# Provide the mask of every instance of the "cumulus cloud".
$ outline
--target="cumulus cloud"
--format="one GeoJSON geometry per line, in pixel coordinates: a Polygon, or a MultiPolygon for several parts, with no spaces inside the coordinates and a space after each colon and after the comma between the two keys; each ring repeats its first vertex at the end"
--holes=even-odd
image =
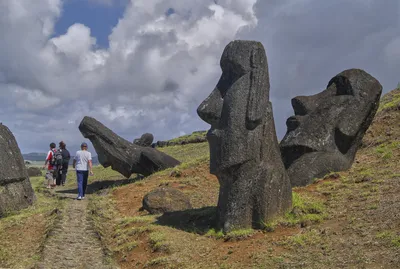
{"type": "MultiPolygon", "coordinates": [[[[99,48],[89,26],[77,23],[70,25],[65,34],[54,36],[53,30],[56,22],[60,17],[69,15],[62,13],[63,0],[2,0],[0,4],[0,32],[2,36],[0,47],[0,120],[9,126],[15,134],[23,151],[41,151],[51,141],[63,140],[76,147],[83,138],[77,128],[84,115],[94,116],[121,135],[130,140],[146,132],[153,132],[157,139],[166,139],[195,130],[209,128],[197,116],[195,111],[198,105],[212,90],[220,75],[219,59],[226,44],[233,39],[252,39],[261,41],[266,48],[270,68],[271,94],[278,133],[280,137],[285,133],[285,119],[292,114],[290,99],[296,95],[313,94],[323,89],[331,77],[345,69],[356,67],[364,69],[379,79],[387,92],[399,82],[399,4],[397,0],[387,0],[383,6],[379,1],[358,0],[354,1],[339,0],[329,4],[316,0],[274,0],[268,1],[246,0],[131,0],[127,5],[123,16],[113,28],[109,38],[109,48],[99,48]]],[[[114,4],[124,1],[88,0],[95,4],[102,4],[112,8],[114,4]]]]}
{"type": "MultiPolygon", "coordinates": [[[[193,1],[174,0],[160,1],[136,0],[128,3],[123,17],[113,29],[109,39],[109,49],[99,49],[96,45],[96,40],[87,26],[77,23],[70,26],[65,34],[52,37],[54,24],[61,14],[62,0],[42,0],[34,5],[22,0],[5,0],[0,5],[2,11],[0,31],[6,35],[7,42],[1,45],[0,60],[0,88],[4,97],[3,102],[8,104],[6,114],[13,113],[5,122],[14,130],[24,150],[39,150],[38,146],[49,144],[45,139],[55,140],[46,133],[45,125],[57,125],[58,133],[53,135],[68,141],[82,140],[77,127],[84,114],[94,116],[128,139],[132,139],[146,131],[153,131],[158,139],[165,139],[198,128],[207,128],[195,115],[195,107],[208,94],[219,74],[219,58],[224,46],[242,31],[247,31],[258,25],[254,10],[255,0],[193,1]],[[37,131],[29,143],[26,139],[33,130],[37,131]],[[31,114],[29,126],[21,123],[31,114]]],[[[110,1],[95,1],[106,5],[110,1]]]]}

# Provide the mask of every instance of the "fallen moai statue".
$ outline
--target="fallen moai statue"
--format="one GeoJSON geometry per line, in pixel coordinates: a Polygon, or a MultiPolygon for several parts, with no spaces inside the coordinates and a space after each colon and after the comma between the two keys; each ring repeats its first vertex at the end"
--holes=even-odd
{"type": "Polygon", "coordinates": [[[220,188],[217,210],[217,224],[224,232],[251,227],[260,228],[267,222],[276,216],[284,214],[291,207],[292,197],[290,181],[280,156],[279,146],[276,135],[272,111],[272,106],[269,100],[269,92],[270,86],[267,59],[264,48],[261,43],[253,41],[233,41],[225,48],[220,63],[223,73],[216,87],[198,108],[197,112],[201,119],[210,124],[211,128],[207,134],[210,150],[210,172],[218,177],[220,188]]]}
{"type": "Polygon", "coordinates": [[[361,69],[349,69],[338,74],[330,80],[326,89],[318,94],[310,96],[299,96],[292,99],[292,104],[295,115],[287,119],[287,132],[280,145],[283,161],[290,177],[292,186],[303,186],[312,183],[313,179],[324,176],[328,173],[346,170],[350,168],[354,160],[357,151],[361,144],[363,136],[370,125],[377,111],[382,90],[381,84],[373,77],[361,69]]]}
{"type": "Polygon", "coordinates": [[[111,166],[112,169],[119,172],[127,178],[133,173],[141,174],[147,176],[155,172],[178,165],[181,163],[172,157],[151,147],[142,147],[134,144],[122,138],[101,123],[95,119],[90,117],[84,117],[79,126],[79,129],[84,137],[89,139],[92,143],[98,155],[99,162],[105,167],[111,166]]]}
{"type": "Polygon", "coordinates": [[[15,138],[10,130],[4,125],[0,124],[0,218],[10,212],[20,210],[29,206],[32,205],[36,198],[30,182],[23,158],[15,138]]]}
{"type": "Polygon", "coordinates": [[[140,146],[145,147],[151,147],[152,143],[153,143],[154,137],[151,133],[144,133],[140,138],[134,139],[133,143],[140,146]]]}

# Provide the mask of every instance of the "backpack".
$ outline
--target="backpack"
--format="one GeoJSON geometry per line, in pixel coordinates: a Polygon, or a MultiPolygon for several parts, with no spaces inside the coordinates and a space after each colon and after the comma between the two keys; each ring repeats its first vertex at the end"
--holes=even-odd
{"type": "Polygon", "coordinates": [[[53,151],[52,154],[51,165],[55,165],[57,166],[62,165],[63,159],[62,154],[60,148],[59,150],[53,151]]]}

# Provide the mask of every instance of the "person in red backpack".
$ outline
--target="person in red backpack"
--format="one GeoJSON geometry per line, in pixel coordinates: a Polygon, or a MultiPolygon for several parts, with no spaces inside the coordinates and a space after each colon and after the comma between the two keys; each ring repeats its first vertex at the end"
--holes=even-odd
{"type": "Polygon", "coordinates": [[[50,145],[50,149],[47,155],[44,165],[43,169],[46,169],[47,167],[47,171],[45,177],[47,180],[47,188],[52,188],[56,186],[55,182],[57,174],[57,168],[55,164],[54,163],[54,158],[56,151],[56,145],[55,143],[51,143],[50,145]]]}
{"type": "Polygon", "coordinates": [[[58,171],[56,180],[56,184],[57,186],[61,185],[64,186],[66,181],[66,177],[67,175],[70,158],[70,154],[68,150],[66,149],[66,145],[64,141],[61,141],[59,144],[59,150],[61,154],[62,158],[61,163],[57,168],[58,168],[58,171]]]}

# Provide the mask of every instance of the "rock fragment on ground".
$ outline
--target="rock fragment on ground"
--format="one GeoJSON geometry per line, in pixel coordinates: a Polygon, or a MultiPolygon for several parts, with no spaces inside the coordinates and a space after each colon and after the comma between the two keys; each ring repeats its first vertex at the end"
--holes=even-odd
{"type": "Polygon", "coordinates": [[[184,193],[180,191],[170,187],[162,187],[156,189],[145,195],[143,199],[143,209],[147,210],[150,214],[159,214],[168,212],[181,211],[192,209],[192,204],[191,206],[190,200],[184,193]]]}

